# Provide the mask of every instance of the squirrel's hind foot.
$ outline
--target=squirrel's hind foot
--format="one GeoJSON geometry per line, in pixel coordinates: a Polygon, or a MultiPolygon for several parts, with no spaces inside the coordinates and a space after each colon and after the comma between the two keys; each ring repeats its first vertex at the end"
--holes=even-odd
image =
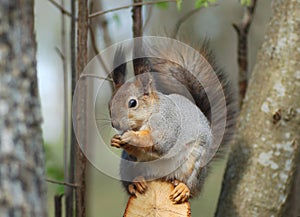
{"type": "Polygon", "coordinates": [[[186,202],[189,198],[190,194],[190,190],[189,189],[184,183],[177,180],[176,180],[172,182],[175,186],[174,190],[172,191],[170,195],[170,199],[175,203],[182,203],[186,202]]]}
{"type": "Polygon", "coordinates": [[[133,181],[133,183],[128,186],[128,190],[131,195],[135,195],[136,197],[136,193],[139,192],[141,194],[145,193],[145,192],[147,189],[147,183],[144,177],[140,176],[136,177],[133,181]]]}

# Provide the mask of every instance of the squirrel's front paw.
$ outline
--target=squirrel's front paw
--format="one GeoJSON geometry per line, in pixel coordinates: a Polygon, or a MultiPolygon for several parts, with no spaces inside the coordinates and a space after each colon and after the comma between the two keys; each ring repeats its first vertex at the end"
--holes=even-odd
{"type": "Polygon", "coordinates": [[[139,131],[128,131],[124,133],[121,137],[121,141],[125,143],[129,144],[132,146],[144,147],[148,147],[153,146],[153,144],[149,130],[141,130],[139,131]]]}
{"type": "Polygon", "coordinates": [[[174,183],[175,187],[173,191],[171,192],[170,199],[175,203],[181,203],[186,202],[189,198],[190,194],[190,190],[189,189],[184,183],[177,180],[175,180],[174,183]]]}
{"type": "Polygon", "coordinates": [[[124,133],[121,137],[122,138],[120,138],[123,143],[127,143],[133,146],[139,146],[140,140],[136,132],[134,131],[128,131],[124,133]]]}
{"type": "Polygon", "coordinates": [[[133,183],[128,186],[128,190],[131,195],[135,195],[136,197],[136,192],[140,192],[138,193],[143,194],[147,189],[147,183],[144,177],[140,176],[136,177],[133,181],[133,183]]]}
{"type": "Polygon", "coordinates": [[[118,148],[121,148],[124,143],[123,143],[121,139],[121,135],[117,134],[113,136],[111,140],[111,146],[118,148]]]}

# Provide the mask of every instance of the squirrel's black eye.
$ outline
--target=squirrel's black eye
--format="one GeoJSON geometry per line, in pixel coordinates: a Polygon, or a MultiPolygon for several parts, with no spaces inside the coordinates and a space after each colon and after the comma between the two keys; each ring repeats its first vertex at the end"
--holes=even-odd
{"type": "Polygon", "coordinates": [[[137,106],[137,100],[135,99],[130,99],[128,103],[128,107],[131,108],[133,108],[137,106]]]}

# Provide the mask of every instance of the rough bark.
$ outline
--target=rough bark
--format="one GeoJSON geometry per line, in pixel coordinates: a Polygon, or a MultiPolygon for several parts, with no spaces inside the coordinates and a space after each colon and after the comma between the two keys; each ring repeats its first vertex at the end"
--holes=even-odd
{"type": "Polygon", "coordinates": [[[216,216],[294,216],[289,212],[293,209],[289,199],[291,195],[293,182],[295,176],[296,166],[299,159],[300,94],[300,35],[300,2],[296,0],[287,0],[283,1],[274,1],[273,5],[274,11],[273,16],[269,24],[263,45],[258,55],[257,62],[252,75],[240,116],[236,141],[232,148],[226,171],[216,216]]]}
{"type": "MultiPolygon", "coordinates": [[[[134,6],[132,9],[132,16],[133,26],[132,24],[133,37],[141,37],[143,33],[142,32],[142,7],[141,5],[139,6],[134,6]]],[[[137,3],[142,3],[142,0],[135,0],[132,2],[137,3]]]]}
{"type": "MultiPolygon", "coordinates": [[[[76,78],[77,82],[79,78],[87,63],[87,47],[88,25],[88,0],[78,0],[78,13],[77,36],[77,59],[76,78]]],[[[76,216],[85,217],[86,215],[86,180],[87,164],[87,160],[85,156],[79,146],[77,144],[76,150],[75,177],[78,187],[76,190],[76,216]]],[[[86,115],[87,97],[87,89],[84,85],[79,91],[79,96],[77,100],[77,105],[76,112],[77,135],[81,135],[82,141],[78,142],[84,146],[87,144],[87,133],[86,124],[85,120],[87,120],[85,116],[86,115]]]]}
{"type": "Polygon", "coordinates": [[[41,126],[42,119],[40,101],[38,91],[36,67],[36,46],[34,30],[34,0],[25,1],[17,0],[2,0],[0,3],[0,216],[44,217],[47,216],[46,207],[46,188],[44,176],[44,158],[42,144],[43,144],[41,126]]]}

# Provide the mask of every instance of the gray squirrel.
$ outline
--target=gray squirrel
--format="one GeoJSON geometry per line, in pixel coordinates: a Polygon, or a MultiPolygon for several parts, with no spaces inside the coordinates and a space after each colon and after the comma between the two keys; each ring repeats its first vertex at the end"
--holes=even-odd
{"type": "MultiPolygon", "coordinates": [[[[176,203],[182,203],[199,194],[208,170],[208,162],[212,154],[222,152],[218,145],[214,146],[219,135],[215,135],[212,125],[217,129],[221,128],[219,123],[225,120],[224,133],[220,141],[222,148],[229,141],[233,132],[234,122],[237,111],[235,98],[232,89],[225,74],[216,65],[212,55],[205,44],[198,50],[204,58],[204,62],[193,62],[194,55],[189,54],[185,49],[171,55],[180,54],[181,65],[168,59],[170,51],[159,51],[165,54],[166,58],[145,57],[132,60],[136,76],[134,80],[125,82],[126,70],[126,63],[122,64],[115,68],[112,74],[115,90],[109,106],[112,126],[121,132],[111,138],[111,146],[123,149],[120,173],[123,184],[129,194],[134,195],[138,192],[143,194],[147,189],[147,180],[158,179],[173,183],[175,187],[170,196],[171,200],[176,203]],[[212,86],[208,72],[207,62],[211,65],[220,85],[211,88],[210,98],[204,86],[212,86]],[[192,69],[198,72],[196,76],[184,67],[189,63],[193,63],[192,69]],[[219,110],[224,99],[226,109],[223,118],[219,110]],[[213,92],[222,91],[223,99],[213,92]],[[203,82],[198,82],[200,76],[203,82]],[[214,112],[212,106],[216,106],[214,112]]],[[[120,48],[116,53],[117,58],[122,58],[122,51],[120,48]]]]}

